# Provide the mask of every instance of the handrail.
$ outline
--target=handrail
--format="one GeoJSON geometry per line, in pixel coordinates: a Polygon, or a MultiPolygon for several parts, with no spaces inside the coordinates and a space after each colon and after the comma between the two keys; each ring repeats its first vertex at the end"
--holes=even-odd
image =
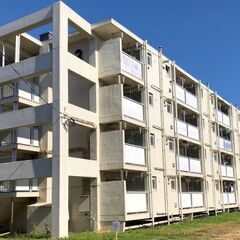
{"type": "Polygon", "coordinates": [[[201,161],[201,159],[187,156],[181,155],[178,156],[182,157],[187,158],[199,161],[201,161]]]}
{"type": "Polygon", "coordinates": [[[128,143],[125,142],[125,146],[126,145],[139,148],[141,149],[145,149],[146,147],[145,146],[141,146],[128,143]]]}
{"type": "Polygon", "coordinates": [[[194,127],[198,129],[199,129],[199,127],[191,124],[180,119],[178,119],[176,120],[186,124],[187,125],[194,127]]]}
{"type": "Polygon", "coordinates": [[[130,98],[123,95],[123,99],[124,97],[125,99],[133,102],[141,106],[144,106],[144,104],[139,102],[135,100],[130,98]]]}
{"type": "Polygon", "coordinates": [[[189,91],[185,88],[176,83],[177,86],[181,88],[185,91],[189,93],[191,95],[197,98],[199,97],[196,95],[195,95],[189,91]]]}
{"type": "Polygon", "coordinates": [[[132,56],[128,54],[122,50],[122,54],[123,54],[130,58],[134,60],[142,65],[143,65],[143,63],[132,56]]]}

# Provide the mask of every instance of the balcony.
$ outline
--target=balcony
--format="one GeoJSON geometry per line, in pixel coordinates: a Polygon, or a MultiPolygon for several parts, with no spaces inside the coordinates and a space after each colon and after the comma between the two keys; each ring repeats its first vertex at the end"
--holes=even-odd
{"type": "Polygon", "coordinates": [[[142,80],[142,63],[137,60],[131,56],[127,54],[124,52],[122,52],[121,55],[121,67],[122,71],[127,73],[141,80],[142,80]]]}
{"type": "Polygon", "coordinates": [[[18,129],[6,132],[2,132],[0,135],[0,147],[4,147],[13,144],[19,144],[37,147],[39,147],[39,131],[38,127],[21,127],[23,128],[18,128],[18,129]]]}
{"type": "Polygon", "coordinates": [[[100,122],[103,123],[122,121],[130,122],[141,126],[145,126],[144,121],[144,106],[142,103],[124,95],[124,91],[123,86],[122,84],[115,84],[109,86],[101,87],[99,92],[100,98],[100,122]]]}
{"type": "Polygon", "coordinates": [[[125,143],[124,148],[124,153],[125,163],[129,164],[140,165],[145,166],[145,148],[141,146],[133,145],[132,145],[125,143]]]}
{"type": "Polygon", "coordinates": [[[202,172],[201,167],[201,163],[200,159],[192,158],[184,156],[179,156],[179,169],[182,171],[190,172],[195,173],[200,173],[202,172]]]}
{"type": "Polygon", "coordinates": [[[126,130],[116,130],[112,131],[101,132],[100,136],[101,140],[100,149],[100,153],[101,159],[100,166],[102,170],[125,169],[129,169],[136,170],[140,169],[144,171],[146,170],[146,164],[145,149],[143,145],[138,145],[142,143],[140,143],[135,140],[135,136],[131,141],[129,140],[126,132],[129,132],[126,130]]]}
{"type": "Polygon", "coordinates": [[[136,213],[146,212],[148,211],[147,204],[147,193],[142,191],[132,191],[134,192],[127,191],[126,194],[126,212],[127,214],[136,213]]]}
{"type": "Polygon", "coordinates": [[[195,140],[199,140],[200,139],[199,136],[199,128],[186,122],[179,120],[177,120],[178,133],[181,135],[191,138],[195,140]]]}
{"type": "Polygon", "coordinates": [[[38,103],[39,101],[39,86],[35,83],[31,81],[25,81],[21,80],[17,83],[16,87],[14,84],[7,84],[0,87],[0,100],[2,100],[11,97],[18,96],[16,97],[21,97],[28,100],[33,101],[38,103]]]}
{"type": "Polygon", "coordinates": [[[217,113],[218,117],[218,121],[223,124],[229,127],[230,125],[230,117],[226,114],[218,110],[218,115],[217,113]]]}
{"type": "Polygon", "coordinates": [[[141,62],[139,61],[134,57],[129,55],[125,52],[123,51],[122,46],[122,42],[121,38],[116,38],[104,42],[100,48],[99,53],[100,64],[99,67],[99,77],[105,81],[111,81],[110,78],[112,77],[120,74],[131,80],[138,82],[143,85],[143,67],[141,62]]]}
{"type": "Polygon", "coordinates": [[[176,86],[176,95],[177,99],[178,99],[183,102],[190,106],[191,107],[195,109],[198,109],[198,101],[197,96],[191,93],[184,88],[180,86],[177,83],[176,86]]]}
{"type": "Polygon", "coordinates": [[[204,194],[201,192],[185,192],[181,193],[181,196],[182,208],[186,208],[184,209],[191,208],[204,207],[204,194]]]}
{"type": "Polygon", "coordinates": [[[232,145],[231,141],[227,140],[227,139],[220,137],[219,140],[219,146],[220,148],[228,151],[232,151],[232,145]]]}
{"type": "Polygon", "coordinates": [[[143,117],[144,115],[144,109],[143,104],[140,103],[126,97],[123,97],[122,107],[123,109],[123,114],[128,117],[141,121],[145,120],[144,119],[143,117]]]}
{"type": "Polygon", "coordinates": [[[10,182],[12,181],[1,181],[0,184],[0,193],[15,192],[35,192],[39,190],[38,187],[38,179],[20,179],[22,180],[17,180],[10,182]]]}
{"type": "Polygon", "coordinates": [[[224,177],[234,177],[234,173],[233,168],[232,166],[222,165],[221,166],[221,175],[224,177]]]}
{"type": "Polygon", "coordinates": [[[231,204],[235,204],[236,202],[236,197],[234,192],[232,193],[224,192],[223,195],[223,203],[226,205],[231,204]]]}

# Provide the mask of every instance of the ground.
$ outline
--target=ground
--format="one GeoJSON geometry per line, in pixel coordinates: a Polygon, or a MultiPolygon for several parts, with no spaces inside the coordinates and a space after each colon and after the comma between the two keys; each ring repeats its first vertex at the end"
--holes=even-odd
{"type": "MultiPolygon", "coordinates": [[[[232,213],[227,213],[216,216],[203,217],[196,219],[192,221],[186,221],[173,224],[169,226],[168,225],[151,228],[148,228],[128,231],[124,233],[120,233],[118,236],[118,240],[173,240],[194,240],[205,240],[209,239],[218,240],[235,240],[240,239],[240,212],[234,212],[232,213]]],[[[87,233],[74,234],[70,235],[69,240],[114,240],[114,233],[101,233],[85,232],[87,233]]],[[[36,238],[32,235],[27,236],[25,235],[19,235],[14,237],[0,238],[1,239],[46,239],[46,237],[36,238]]]]}

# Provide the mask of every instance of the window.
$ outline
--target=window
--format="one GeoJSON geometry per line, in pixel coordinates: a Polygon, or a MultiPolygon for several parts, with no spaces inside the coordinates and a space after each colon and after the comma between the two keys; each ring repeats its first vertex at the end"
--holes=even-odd
{"type": "Polygon", "coordinates": [[[212,94],[211,99],[211,104],[215,106],[215,98],[212,94]]]}
{"type": "Polygon", "coordinates": [[[166,65],[165,64],[165,69],[168,76],[169,77],[171,77],[171,71],[169,70],[171,70],[170,66],[166,65]]]}
{"type": "Polygon", "coordinates": [[[216,132],[216,127],[214,123],[212,125],[212,132],[216,132]]]}
{"type": "Polygon", "coordinates": [[[171,190],[176,190],[176,183],[175,179],[169,179],[171,188],[171,190]]]}
{"type": "Polygon", "coordinates": [[[202,127],[205,128],[205,120],[206,119],[202,118],[202,127]]]}
{"type": "Polygon", "coordinates": [[[217,161],[217,153],[215,152],[214,151],[213,156],[214,161],[217,161]]]}
{"type": "Polygon", "coordinates": [[[157,177],[156,176],[152,176],[152,186],[153,190],[157,190],[157,177]]]}
{"type": "Polygon", "coordinates": [[[150,136],[150,142],[151,146],[155,146],[155,135],[151,133],[150,136]]]}
{"type": "Polygon", "coordinates": [[[166,105],[167,109],[167,112],[171,114],[172,112],[172,102],[171,101],[167,101],[166,105]]]}
{"type": "Polygon", "coordinates": [[[149,66],[152,66],[152,56],[149,52],[147,55],[147,62],[149,66]]]}
{"type": "Polygon", "coordinates": [[[149,105],[152,105],[153,107],[153,94],[151,93],[149,93],[149,105]]]}
{"type": "Polygon", "coordinates": [[[169,147],[169,151],[174,151],[174,141],[171,139],[169,139],[168,142],[169,147]]]}

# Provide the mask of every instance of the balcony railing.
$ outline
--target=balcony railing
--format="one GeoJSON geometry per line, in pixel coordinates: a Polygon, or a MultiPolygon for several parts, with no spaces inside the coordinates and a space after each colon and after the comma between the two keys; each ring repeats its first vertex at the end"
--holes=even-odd
{"type": "Polygon", "coordinates": [[[231,166],[221,165],[221,175],[225,177],[234,177],[233,167],[231,166]]]}
{"type": "Polygon", "coordinates": [[[226,204],[235,204],[236,202],[236,200],[235,193],[228,193],[224,192],[223,195],[223,203],[226,204]]]}
{"type": "Polygon", "coordinates": [[[181,196],[182,208],[188,208],[203,207],[204,205],[204,197],[202,192],[184,192],[180,194],[182,195],[181,196]]]}
{"type": "Polygon", "coordinates": [[[19,180],[16,180],[15,183],[15,191],[23,192],[27,192],[38,191],[38,180],[36,179],[31,179],[33,180],[27,179],[23,179],[19,180]]]}
{"type": "Polygon", "coordinates": [[[129,213],[135,213],[146,212],[148,211],[147,202],[147,193],[145,192],[131,191],[133,192],[127,192],[126,195],[126,212],[129,213]]]}
{"type": "Polygon", "coordinates": [[[196,96],[188,91],[184,88],[178,85],[176,85],[176,94],[178,99],[190,106],[194,108],[194,109],[198,109],[198,101],[196,96]]]}
{"type": "Polygon", "coordinates": [[[177,120],[178,128],[178,133],[180,134],[196,140],[199,140],[199,128],[190,124],[187,123],[180,120],[177,120]]]}
{"type": "Polygon", "coordinates": [[[225,150],[232,151],[232,145],[231,141],[228,140],[220,137],[219,140],[219,144],[220,148],[225,150]]]}
{"type": "Polygon", "coordinates": [[[39,132],[38,128],[21,127],[23,128],[17,128],[17,143],[20,144],[35,146],[39,146],[39,132]]]}
{"type": "Polygon", "coordinates": [[[15,95],[32,101],[39,102],[39,86],[29,81],[28,83],[22,82],[24,81],[19,81],[18,86],[15,93],[14,88],[14,86],[12,85],[4,85],[1,87],[0,88],[0,99],[3,99],[9,97],[15,96],[15,95]]]}
{"type": "Polygon", "coordinates": [[[224,113],[218,110],[218,121],[228,126],[230,126],[230,117],[224,113]]]}
{"type": "Polygon", "coordinates": [[[12,143],[12,132],[10,132],[0,135],[0,144],[1,148],[3,146],[5,146],[12,143]]]}
{"type": "Polygon", "coordinates": [[[0,192],[10,192],[11,190],[11,182],[9,181],[1,181],[0,184],[0,192]]]}
{"type": "Polygon", "coordinates": [[[139,120],[139,121],[143,121],[144,119],[143,115],[144,109],[142,104],[135,101],[126,97],[123,97],[123,114],[129,117],[139,120]]]}
{"type": "Polygon", "coordinates": [[[142,63],[125,53],[123,52],[122,51],[121,58],[121,66],[122,70],[141,80],[142,80],[142,63]]]}
{"type": "Polygon", "coordinates": [[[124,149],[124,155],[125,163],[137,165],[140,165],[145,166],[145,151],[144,147],[134,145],[126,144],[125,142],[124,149]]]}
{"type": "Polygon", "coordinates": [[[4,181],[0,182],[0,192],[29,192],[38,191],[38,180],[36,179],[20,179],[22,180],[17,180],[16,179],[14,189],[12,186],[14,185],[11,185],[11,181],[4,181]]]}
{"type": "Polygon", "coordinates": [[[179,169],[182,171],[184,171],[196,173],[201,173],[201,161],[198,159],[197,159],[183,156],[179,156],[179,169]]]}

